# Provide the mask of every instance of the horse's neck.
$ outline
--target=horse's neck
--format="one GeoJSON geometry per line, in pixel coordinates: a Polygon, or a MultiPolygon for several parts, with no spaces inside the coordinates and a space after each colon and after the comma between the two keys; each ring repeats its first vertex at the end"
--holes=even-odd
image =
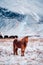
{"type": "Polygon", "coordinates": [[[19,41],[24,41],[25,38],[23,38],[19,41]]]}

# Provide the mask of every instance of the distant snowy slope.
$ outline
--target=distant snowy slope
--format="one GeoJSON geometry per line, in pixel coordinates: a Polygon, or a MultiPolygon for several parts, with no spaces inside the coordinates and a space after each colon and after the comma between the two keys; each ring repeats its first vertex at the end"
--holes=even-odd
{"type": "Polygon", "coordinates": [[[15,18],[16,19],[19,21],[24,20],[22,19],[26,16],[22,14],[20,14],[15,12],[15,13],[8,10],[8,9],[0,7],[0,18],[2,16],[3,17],[11,19],[15,18]]]}
{"type": "Polygon", "coordinates": [[[39,17],[35,14],[33,13],[29,14],[31,13],[27,14],[23,14],[15,12],[13,12],[5,8],[1,7],[0,8],[0,32],[2,32],[5,36],[5,34],[10,35],[15,35],[16,34],[20,36],[29,35],[38,35],[42,36],[43,32],[42,34],[43,30],[43,18],[39,16],[39,17]],[[41,25],[41,23],[42,23],[42,24],[41,25]]]}

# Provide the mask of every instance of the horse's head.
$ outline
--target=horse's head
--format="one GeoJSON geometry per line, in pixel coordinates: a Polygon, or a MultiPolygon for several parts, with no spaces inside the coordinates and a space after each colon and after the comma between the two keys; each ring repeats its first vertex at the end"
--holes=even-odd
{"type": "Polygon", "coordinates": [[[28,36],[27,36],[25,37],[24,38],[25,42],[28,43],[28,36]]]}
{"type": "Polygon", "coordinates": [[[25,36],[22,40],[22,42],[28,43],[28,36],[25,36]]]}

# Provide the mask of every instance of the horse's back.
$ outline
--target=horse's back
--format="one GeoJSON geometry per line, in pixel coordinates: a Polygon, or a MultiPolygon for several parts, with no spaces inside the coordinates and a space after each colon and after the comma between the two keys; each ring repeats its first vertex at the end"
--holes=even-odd
{"type": "Polygon", "coordinates": [[[19,48],[21,48],[21,42],[17,40],[14,40],[13,43],[13,45],[15,45],[19,48]]]}

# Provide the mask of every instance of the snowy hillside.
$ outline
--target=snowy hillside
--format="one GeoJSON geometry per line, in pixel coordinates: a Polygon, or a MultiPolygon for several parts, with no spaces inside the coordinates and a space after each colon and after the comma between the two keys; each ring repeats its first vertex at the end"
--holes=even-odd
{"type": "Polygon", "coordinates": [[[15,34],[19,36],[30,35],[36,35],[37,36],[38,35],[42,37],[43,37],[42,33],[43,35],[43,27],[42,29],[43,23],[42,17],[43,18],[42,16],[40,20],[38,19],[40,18],[33,13],[29,14],[23,14],[15,12],[13,12],[5,8],[0,7],[0,32],[1,32],[5,35],[15,35],[15,34]],[[13,32],[12,33],[12,31],[13,31],[13,32]]]}

